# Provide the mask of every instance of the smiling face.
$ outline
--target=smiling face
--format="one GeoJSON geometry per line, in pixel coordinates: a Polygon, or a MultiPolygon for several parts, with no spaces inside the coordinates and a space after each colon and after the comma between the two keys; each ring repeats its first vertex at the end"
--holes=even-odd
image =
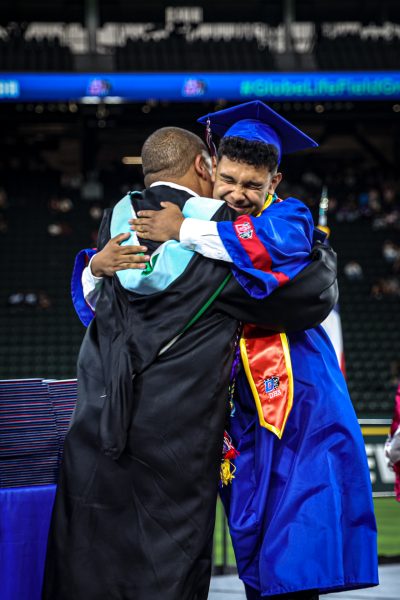
{"type": "Polygon", "coordinates": [[[254,166],[247,163],[229,159],[228,157],[222,156],[219,161],[213,176],[214,184],[213,197],[219,199],[224,200],[228,205],[240,215],[247,214],[251,214],[255,215],[261,211],[263,207],[268,194],[273,194],[282,177],[281,173],[271,173],[267,166],[254,166]]]}

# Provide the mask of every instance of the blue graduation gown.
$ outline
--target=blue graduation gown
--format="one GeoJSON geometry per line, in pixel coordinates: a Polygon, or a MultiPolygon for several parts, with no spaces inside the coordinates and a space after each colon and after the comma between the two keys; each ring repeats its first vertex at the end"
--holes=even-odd
{"type": "MultiPolygon", "coordinates": [[[[322,328],[289,334],[289,339],[294,381],[294,402],[282,439],[259,425],[255,403],[243,370],[238,375],[234,414],[230,422],[230,432],[240,456],[235,459],[235,480],[221,492],[227,515],[240,577],[264,596],[314,589],[321,593],[378,585],[376,531],[369,472],[363,439],[351,401],[330,340],[322,328]]],[[[290,279],[304,264],[307,248],[311,241],[312,223],[308,210],[296,199],[288,199],[267,209],[259,218],[241,217],[235,224],[219,223],[218,228],[222,240],[234,260],[237,279],[252,294],[259,297],[267,295],[290,279]],[[260,265],[263,249],[270,259],[260,265]],[[239,220],[244,227],[235,227],[239,220]]]]}

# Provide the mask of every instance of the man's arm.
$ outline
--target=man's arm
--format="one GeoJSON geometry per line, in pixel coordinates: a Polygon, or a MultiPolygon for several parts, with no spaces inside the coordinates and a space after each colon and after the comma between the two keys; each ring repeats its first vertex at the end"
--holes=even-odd
{"type": "Polygon", "coordinates": [[[80,284],[76,283],[77,277],[74,269],[73,295],[74,305],[79,315],[79,311],[77,305],[82,305],[82,297],[89,306],[94,312],[98,298],[101,292],[103,277],[106,276],[112,277],[117,271],[125,269],[138,269],[142,270],[146,268],[146,263],[150,260],[150,256],[143,254],[147,251],[147,247],[133,245],[121,246],[122,242],[130,237],[130,233],[124,233],[116,236],[107,242],[103,249],[95,253],[91,258],[88,265],[81,272],[81,277],[80,284]]]}
{"type": "Polygon", "coordinates": [[[81,282],[84,299],[91,309],[94,311],[97,302],[102,288],[103,276],[95,276],[92,271],[92,262],[96,255],[94,255],[90,260],[88,266],[84,268],[81,278],[81,282]]]}
{"type": "Polygon", "coordinates": [[[338,301],[337,268],[336,254],[330,247],[322,245],[316,245],[312,252],[312,262],[284,286],[278,288],[269,295],[261,299],[256,299],[249,296],[240,284],[233,277],[229,282],[215,302],[215,308],[220,310],[244,322],[256,323],[267,329],[280,332],[300,331],[314,327],[324,321],[338,301]]]}
{"type": "Polygon", "coordinates": [[[162,241],[173,239],[180,241],[182,246],[199,253],[208,258],[232,262],[234,266],[233,272],[236,278],[249,294],[259,298],[269,295],[272,291],[288,282],[308,264],[314,229],[310,212],[304,204],[295,198],[290,198],[286,201],[277,203],[273,205],[259,217],[243,215],[235,221],[209,221],[197,219],[185,219],[179,208],[167,202],[162,203],[163,211],[138,211],[138,218],[130,220],[131,228],[139,234],[141,238],[162,241]]]}
{"type": "Polygon", "coordinates": [[[145,254],[147,247],[143,246],[129,245],[121,246],[122,242],[130,238],[130,233],[122,233],[109,240],[102,250],[97,253],[91,260],[91,274],[97,278],[105,276],[112,277],[117,271],[131,268],[136,269],[145,269],[150,257],[145,254]]]}
{"type": "MultiPolygon", "coordinates": [[[[336,253],[330,248],[319,243],[313,249],[310,256],[311,262],[306,266],[293,278],[267,296],[261,299],[252,298],[233,277],[216,301],[215,307],[242,321],[261,324],[266,328],[276,331],[291,331],[308,329],[322,322],[330,312],[338,300],[337,271],[336,253]]],[[[133,227],[146,239],[154,238],[158,240],[179,239],[183,245],[209,258],[231,262],[232,259],[224,247],[218,234],[216,222],[202,221],[195,219],[184,219],[180,210],[164,202],[165,210],[156,212],[148,211],[141,211],[142,219],[132,220],[133,227]]]]}

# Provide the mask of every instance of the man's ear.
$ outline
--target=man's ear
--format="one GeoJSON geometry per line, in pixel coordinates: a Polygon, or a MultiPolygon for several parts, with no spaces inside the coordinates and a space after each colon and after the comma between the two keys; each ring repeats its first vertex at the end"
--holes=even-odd
{"type": "Polygon", "coordinates": [[[268,193],[270,194],[274,194],[277,187],[281,181],[283,176],[282,173],[278,172],[272,176],[270,184],[268,188],[268,193]]]}
{"type": "Polygon", "coordinates": [[[211,178],[210,172],[209,165],[207,165],[204,157],[202,154],[198,154],[195,158],[194,163],[194,168],[197,175],[202,179],[208,181],[210,181],[210,176],[211,178]]]}

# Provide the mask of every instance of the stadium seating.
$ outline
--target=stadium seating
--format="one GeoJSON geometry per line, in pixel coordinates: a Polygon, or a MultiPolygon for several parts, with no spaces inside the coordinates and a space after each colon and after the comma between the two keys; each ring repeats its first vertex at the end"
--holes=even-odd
{"type": "Polygon", "coordinates": [[[349,390],[354,404],[358,413],[379,416],[383,414],[390,415],[392,411],[396,383],[392,380],[391,364],[400,359],[400,322],[399,299],[391,298],[374,299],[371,295],[371,288],[377,277],[386,275],[388,267],[381,255],[382,245],[387,236],[387,232],[372,232],[369,220],[353,223],[333,224],[332,242],[339,255],[340,312],[342,321],[346,367],[349,390]],[[361,264],[364,278],[360,281],[349,281],[343,274],[343,267],[348,261],[356,259],[361,264]]]}
{"type": "MultiPolygon", "coordinates": [[[[279,55],[268,47],[260,45],[257,39],[191,39],[185,34],[164,30],[160,39],[150,34],[148,39],[127,39],[123,45],[108,49],[112,66],[117,71],[212,71],[276,71],[279,67],[279,55]]],[[[311,53],[319,70],[397,70],[400,62],[400,39],[370,38],[363,37],[358,33],[344,33],[332,38],[320,34],[310,39],[311,53]]],[[[75,57],[68,46],[62,43],[58,37],[25,39],[22,30],[16,30],[0,40],[0,71],[73,71],[76,65],[75,57]]]]}
{"type": "MultiPolygon", "coordinates": [[[[10,225],[9,232],[1,237],[1,250],[2,258],[0,272],[2,282],[0,300],[0,326],[2,338],[8,341],[0,345],[0,379],[34,377],[57,378],[61,379],[75,375],[76,358],[84,328],[76,317],[70,302],[69,281],[75,253],[84,245],[91,244],[79,230],[73,230],[72,236],[65,238],[52,238],[48,235],[47,226],[51,217],[45,205],[26,203],[22,209],[20,205],[14,206],[11,197],[8,217],[10,225]],[[7,301],[9,296],[17,291],[24,293],[44,291],[50,300],[50,306],[46,308],[24,305],[10,306],[7,301]],[[11,231],[19,232],[20,243],[16,243],[11,231]]],[[[90,227],[85,218],[86,208],[82,217],[89,235],[90,227]]]]}
{"type": "Polygon", "coordinates": [[[255,40],[248,40],[216,41],[212,40],[187,42],[184,37],[173,36],[159,41],[128,40],[124,46],[116,48],[115,59],[117,70],[122,71],[257,71],[268,71],[276,69],[273,56],[267,48],[260,48],[255,40]]]}
{"type": "Polygon", "coordinates": [[[0,39],[0,71],[58,71],[69,71],[73,70],[73,65],[72,54],[69,48],[61,44],[59,38],[46,38],[39,41],[35,39],[30,40],[26,40],[21,36],[13,36],[8,39],[0,39]]]}
{"type": "Polygon", "coordinates": [[[334,39],[322,38],[315,46],[314,52],[319,69],[324,70],[389,70],[391,69],[398,70],[400,62],[400,40],[393,40],[389,41],[382,39],[361,39],[359,35],[353,34],[347,34],[334,39]]]}

